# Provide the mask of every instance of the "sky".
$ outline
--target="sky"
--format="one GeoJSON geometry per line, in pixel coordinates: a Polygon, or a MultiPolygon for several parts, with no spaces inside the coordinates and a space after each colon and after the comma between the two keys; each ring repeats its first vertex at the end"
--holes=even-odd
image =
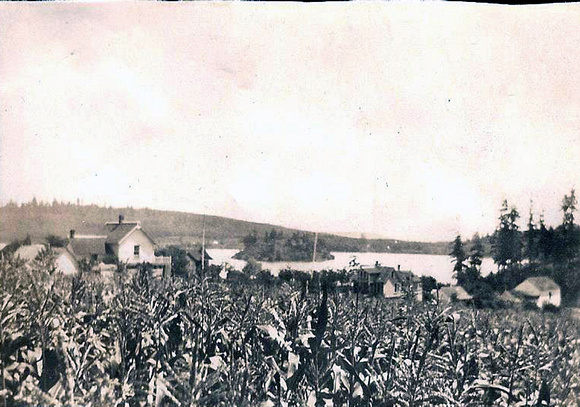
{"type": "Polygon", "coordinates": [[[503,199],[518,208],[525,224],[530,206],[552,226],[561,223],[561,198],[580,185],[580,34],[580,5],[505,6],[461,3],[171,3],[15,3],[0,3],[0,201],[56,200],[204,213],[322,232],[356,232],[407,240],[440,241],[494,231],[503,199]]]}

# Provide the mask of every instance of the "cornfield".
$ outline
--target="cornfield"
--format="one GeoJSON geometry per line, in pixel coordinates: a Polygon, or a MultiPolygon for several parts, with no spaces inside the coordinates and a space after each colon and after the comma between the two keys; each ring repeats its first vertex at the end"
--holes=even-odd
{"type": "Polygon", "coordinates": [[[0,262],[0,406],[42,405],[131,406],[464,406],[543,406],[580,405],[580,331],[578,323],[567,315],[525,311],[484,311],[458,307],[444,308],[438,304],[417,304],[411,300],[393,301],[328,290],[316,294],[284,283],[271,288],[255,284],[232,284],[222,280],[205,278],[155,280],[145,266],[133,275],[118,273],[111,282],[89,272],[72,278],[56,274],[49,258],[26,266],[15,261],[0,262]]]}

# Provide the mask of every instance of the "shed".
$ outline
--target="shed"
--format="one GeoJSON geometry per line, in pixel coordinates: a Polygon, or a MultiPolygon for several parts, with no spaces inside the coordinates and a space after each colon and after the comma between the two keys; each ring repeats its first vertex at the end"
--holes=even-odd
{"type": "MultiPolygon", "coordinates": [[[[187,252],[187,256],[189,260],[193,262],[196,270],[200,270],[202,263],[202,246],[198,245],[193,248],[187,252]]],[[[207,268],[209,265],[209,261],[214,259],[207,253],[207,251],[203,249],[203,258],[204,268],[207,268]]]]}
{"type": "Polygon", "coordinates": [[[450,286],[448,287],[441,287],[438,291],[440,301],[445,302],[450,302],[454,301],[461,302],[467,302],[472,300],[473,298],[463,287],[459,286],[450,286]]]}
{"type": "Polygon", "coordinates": [[[513,294],[521,298],[526,301],[533,302],[540,308],[547,304],[550,304],[559,307],[561,303],[561,291],[559,286],[551,278],[544,276],[540,276],[538,277],[531,277],[525,280],[513,289],[513,294]]]}

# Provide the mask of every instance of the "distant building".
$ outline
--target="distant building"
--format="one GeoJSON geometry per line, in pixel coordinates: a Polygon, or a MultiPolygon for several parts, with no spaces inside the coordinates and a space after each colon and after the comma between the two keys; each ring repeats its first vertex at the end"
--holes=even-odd
{"type": "Polygon", "coordinates": [[[400,270],[400,266],[396,269],[392,267],[385,267],[377,264],[373,267],[360,269],[355,282],[356,287],[360,292],[377,295],[381,295],[385,298],[389,298],[393,299],[403,297],[407,292],[411,291],[418,302],[423,300],[421,279],[409,271],[404,271],[400,270]]]}
{"type": "Polygon", "coordinates": [[[540,308],[546,304],[550,304],[559,307],[561,303],[561,291],[559,286],[549,277],[530,277],[517,286],[512,291],[512,293],[524,301],[530,302],[535,304],[540,308]]]}
{"type": "MultiPolygon", "coordinates": [[[[52,248],[52,252],[55,254],[54,263],[57,271],[67,275],[73,275],[79,273],[79,265],[74,255],[66,248],[52,248]]],[[[37,258],[41,251],[47,248],[43,245],[38,244],[34,245],[21,246],[14,252],[14,258],[19,258],[27,263],[28,266],[37,258]]]]}
{"type": "Polygon", "coordinates": [[[155,256],[155,242],[141,227],[140,221],[125,221],[123,216],[119,214],[119,218],[117,222],[106,222],[105,227],[104,234],[96,236],[88,236],[76,235],[75,231],[71,229],[69,248],[76,256],[89,260],[100,261],[108,257],[112,257],[118,259],[121,263],[125,263],[130,268],[134,267],[142,263],[148,263],[153,265],[154,269],[160,269],[163,275],[171,275],[171,257],[163,257],[155,256]]]}
{"type": "MultiPolygon", "coordinates": [[[[192,249],[187,252],[187,256],[189,260],[193,263],[195,270],[202,270],[202,246],[198,245],[192,249]]],[[[213,260],[209,254],[204,249],[203,261],[204,269],[207,269],[209,265],[209,260],[213,260]]]]}
{"type": "Polygon", "coordinates": [[[94,262],[101,261],[106,257],[105,244],[107,236],[99,236],[77,235],[74,230],[70,230],[68,249],[79,259],[89,260],[94,262]]]}
{"type": "Polygon", "coordinates": [[[105,226],[107,231],[107,235],[105,241],[105,253],[116,256],[120,261],[131,265],[145,263],[155,263],[155,242],[141,227],[140,222],[128,222],[124,221],[123,217],[119,216],[119,222],[107,222],[105,226]]]}
{"type": "Polygon", "coordinates": [[[458,302],[462,303],[466,303],[472,300],[473,298],[463,287],[459,286],[451,286],[447,287],[441,287],[438,291],[439,301],[443,303],[458,302]]]}

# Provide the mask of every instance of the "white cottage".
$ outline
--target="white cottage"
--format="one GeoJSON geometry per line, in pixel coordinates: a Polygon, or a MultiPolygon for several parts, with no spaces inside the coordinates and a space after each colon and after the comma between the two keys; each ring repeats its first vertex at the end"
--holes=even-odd
{"type": "Polygon", "coordinates": [[[561,303],[561,291],[559,286],[549,277],[530,277],[514,288],[512,291],[514,295],[521,297],[525,300],[536,304],[540,308],[547,304],[550,304],[559,307],[561,303]]]}

